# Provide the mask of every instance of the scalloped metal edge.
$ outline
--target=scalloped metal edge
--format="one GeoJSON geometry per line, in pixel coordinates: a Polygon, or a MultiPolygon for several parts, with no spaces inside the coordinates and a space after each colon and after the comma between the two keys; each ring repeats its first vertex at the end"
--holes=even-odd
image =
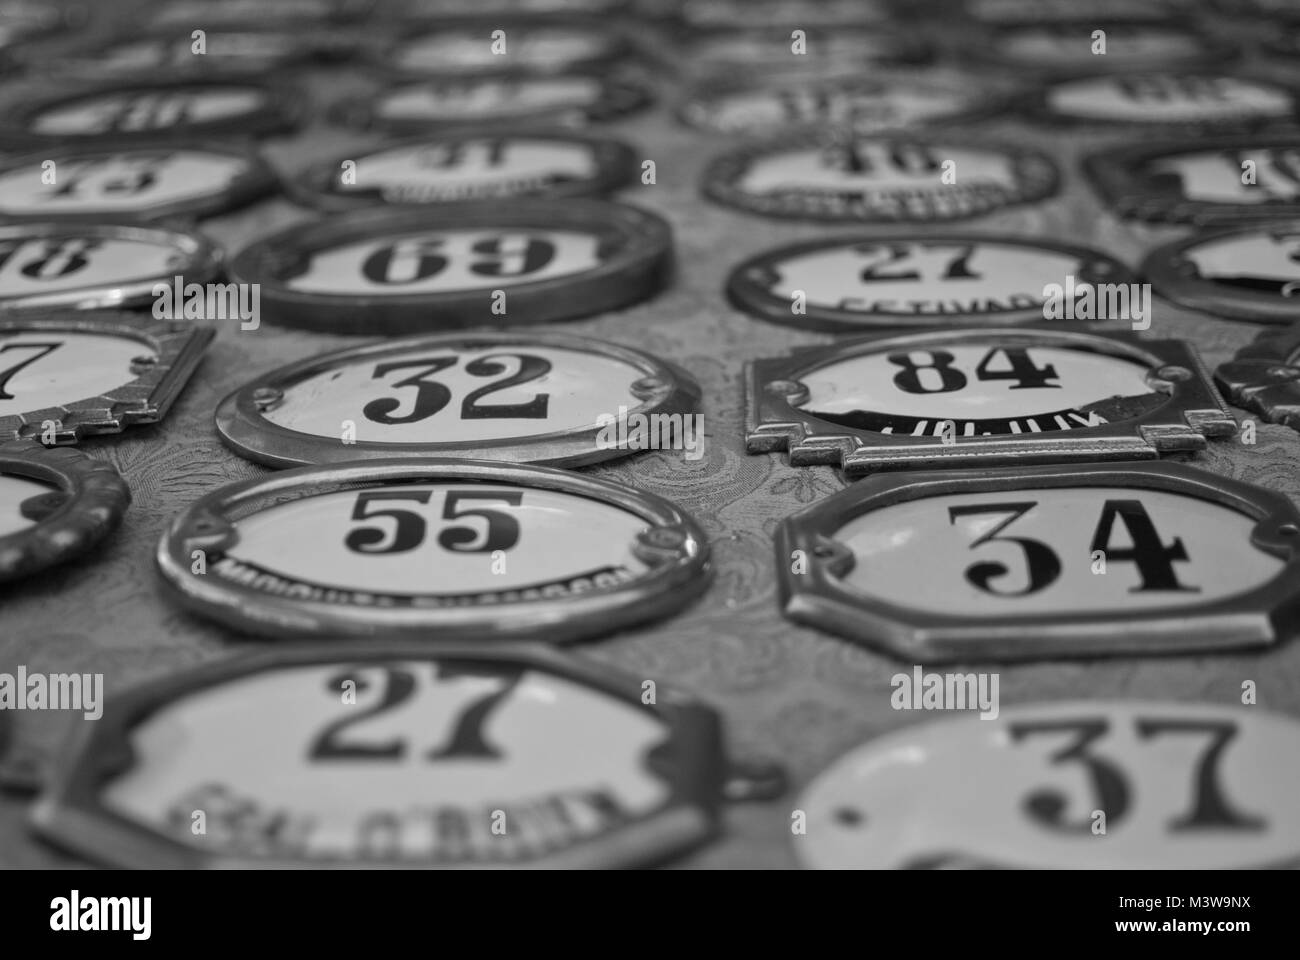
{"type": "Polygon", "coordinates": [[[103,539],[119,525],[131,500],[130,490],[115,468],[108,462],[90,458],[79,451],[67,449],[47,449],[32,441],[20,440],[0,443],[0,473],[54,484],[67,499],[53,513],[29,526],[0,538],[0,582],[7,582],[27,576],[63,562],[88,550],[103,539]]]}
{"type": "Polygon", "coordinates": [[[845,340],[831,346],[798,349],[784,357],[759,359],[746,363],[746,448],[749,454],[788,451],[791,466],[829,465],[841,467],[850,478],[881,470],[961,467],[981,463],[1054,463],[1078,461],[1153,459],[1170,452],[1202,450],[1208,438],[1234,436],[1238,426],[1212,385],[1208,371],[1194,348],[1184,340],[1144,340],[1124,332],[1088,332],[1053,326],[1020,326],[1012,328],[932,328],[889,332],[845,340]],[[802,413],[788,398],[774,395],[768,388],[774,382],[794,380],[793,373],[830,364],[846,353],[878,352],[894,340],[927,341],[946,337],[952,341],[978,341],[999,336],[1025,338],[1043,334],[1064,345],[1104,341],[1120,345],[1131,360],[1151,360],[1152,373],[1168,365],[1190,370],[1191,378],[1170,382],[1169,401],[1147,414],[1097,427],[1082,427],[1063,433],[1009,434],[986,438],[957,438],[949,445],[934,437],[853,432],[802,413]],[[877,350],[855,352],[854,348],[874,345],[877,350]]]}
{"type": "Polygon", "coordinates": [[[0,440],[38,439],[46,421],[54,422],[54,445],[74,444],[86,436],[120,432],[130,426],[157,422],[163,418],[197,366],[216,331],[186,322],[153,319],[144,315],[121,312],[87,312],[74,310],[0,317],[0,336],[34,329],[94,334],[144,342],[158,354],[158,362],[108,394],[74,400],[60,406],[0,416],[0,440]]]}
{"type": "Polygon", "coordinates": [[[1293,361],[1300,349],[1300,322],[1288,327],[1266,328],[1249,344],[1241,348],[1232,359],[1221,364],[1214,371],[1214,383],[1229,403],[1257,414],[1267,422],[1282,424],[1300,432],[1300,368],[1293,361]]]}

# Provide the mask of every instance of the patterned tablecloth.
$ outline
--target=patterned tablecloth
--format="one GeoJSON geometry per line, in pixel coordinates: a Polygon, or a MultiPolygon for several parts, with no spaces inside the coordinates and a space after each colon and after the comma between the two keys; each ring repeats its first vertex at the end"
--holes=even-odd
{"type": "MultiPolygon", "coordinates": [[[[587,470],[592,475],[650,491],[678,503],[700,521],[711,540],[716,576],[705,597],[672,619],[574,647],[573,653],[691,692],[722,712],[732,755],[779,760],[788,769],[792,791],[776,802],[731,807],[722,838],[678,863],[698,867],[788,867],[794,865],[789,825],[796,792],[839,754],[866,739],[926,718],[890,709],[890,676],[911,666],[784,620],[777,609],[772,534],[779,520],[846,485],[835,468],[791,468],[783,455],[746,455],[743,438],[744,362],[835,339],[762,322],[728,306],[722,291],[729,269],[742,259],[779,244],[873,229],[770,221],[719,207],[700,198],[701,173],[709,159],[739,139],[687,129],[672,116],[680,86],[669,69],[655,74],[661,102],[651,111],[602,127],[657,163],[657,183],[627,188],[618,199],[657,211],[670,220],[676,233],[678,272],[662,295],[627,310],[551,327],[640,348],[684,366],[703,386],[707,445],[704,457],[692,463],[679,451],[650,452],[587,470]]],[[[122,528],[90,557],[0,589],[0,670],[102,672],[108,698],[130,684],[235,653],[265,641],[242,639],[168,603],[154,568],[153,553],[169,517],[218,486],[268,472],[223,448],[213,428],[213,408],[226,393],[266,370],[361,340],[262,326],[247,333],[224,323],[203,363],[163,424],[85,442],[85,452],[113,463],[128,481],[135,499],[122,528]]],[[[1074,698],[1139,698],[1236,703],[1244,679],[1256,681],[1260,706],[1300,716],[1300,646],[1290,643],[1264,653],[1049,661],[1000,667],[1002,706],[1074,698]]],[[[1138,139],[1132,133],[1060,131],[1005,116],[978,124],[978,133],[1048,151],[1062,167],[1062,190],[1051,200],[958,224],[968,232],[1004,232],[1091,245],[1136,267],[1145,251],[1186,231],[1123,223],[1105,211],[1079,172],[1079,157],[1091,148],[1138,139]]],[[[284,173],[378,138],[326,125],[324,107],[368,82],[359,68],[304,71],[313,119],[298,135],[265,143],[267,157],[284,173]]],[[[1220,440],[1187,461],[1197,468],[1251,481],[1300,498],[1300,435],[1283,427],[1260,424],[1255,445],[1220,440]]],[[[1259,328],[1200,315],[1157,300],[1150,336],[1188,338],[1212,368],[1252,338],[1259,328]]],[[[39,779],[80,714],[15,714],[11,764],[39,779]]],[[[315,216],[279,197],[202,224],[207,234],[232,252],[276,228],[315,216]]],[[[29,796],[0,793],[0,867],[45,867],[76,863],[31,837],[24,825],[29,796]]],[[[926,25],[953,53],[963,38],[938,18],[926,25]]],[[[1217,29],[1252,36],[1250,23],[1222,22],[1217,29]]],[[[35,87],[11,80],[5,98],[20,98],[35,87]]],[[[669,44],[642,30],[641,41],[662,54],[669,44]]],[[[992,665],[971,663],[950,670],[988,670],[992,665]]]]}

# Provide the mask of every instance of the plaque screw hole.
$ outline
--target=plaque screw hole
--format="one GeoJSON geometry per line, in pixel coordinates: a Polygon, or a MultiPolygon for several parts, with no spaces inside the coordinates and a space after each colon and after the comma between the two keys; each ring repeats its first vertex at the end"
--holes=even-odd
{"type": "Polygon", "coordinates": [[[1155,375],[1158,379],[1170,382],[1181,382],[1189,380],[1192,375],[1190,371],[1183,367],[1170,365],[1162,367],[1156,371],[1155,375]]]}
{"type": "Polygon", "coordinates": [[[283,394],[280,390],[269,387],[261,387],[254,390],[252,394],[252,400],[259,408],[266,409],[283,398],[283,394]]]}
{"type": "Polygon", "coordinates": [[[866,822],[866,817],[858,808],[842,807],[835,810],[833,816],[835,821],[843,827],[858,828],[864,826],[866,822]]]}
{"type": "Polygon", "coordinates": [[[664,390],[668,386],[661,378],[651,376],[642,378],[632,383],[630,387],[630,392],[639,399],[646,399],[664,390]]]}
{"type": "Polygon", "coordinates": [[[809,395],[806,386],[798,381],[790,380],[775,380],[767,383],[765,388],[768,393],[782,398],[792,406],[797,406],[807,401],[809,395]]]}
{"type": "Polygon", "coordinates": [[[777,764],[764,760],[733,762],[724,783],[724,797],[731,802],[761,802],[773,799],[783,794],[788,786],[785,770],[777,764]]]}
{"type": "Polygon", "coordinates": [[[669,528],[651,528],[641,535],[642,542],[656,548],[671,550],[679,548],[685,543],[685,538],[681,531],[669,528]]]}

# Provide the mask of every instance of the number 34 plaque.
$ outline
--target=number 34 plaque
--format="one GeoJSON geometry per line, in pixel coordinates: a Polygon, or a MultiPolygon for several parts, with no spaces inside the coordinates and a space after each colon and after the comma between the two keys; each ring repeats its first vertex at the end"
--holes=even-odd
{"type": "Polygon", "coordinates": [[[901,656],[931,661],[988,658],[1007,660],[1144,652],[1198,651],[1270,645],[1294,635],[1300,615],[1300,512],[1285,496],[1251,485],[1172,464],[1129,463],[1071,468],[1045,467],[890,474],[868,478],[785,521],[777,536],[777,558],[783,607],[789,617],[901,656]]]}

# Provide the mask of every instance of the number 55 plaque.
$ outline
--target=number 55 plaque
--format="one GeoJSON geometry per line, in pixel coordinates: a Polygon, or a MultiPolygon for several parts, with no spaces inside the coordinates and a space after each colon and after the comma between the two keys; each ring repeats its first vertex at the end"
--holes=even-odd
{"type": "Polygon", "coordinates": [[[390,459],[293,470],[224,487],[199,500],[172,521],[159,546],[156,561],[165,582],[184,604],[234,627],[274,637],[398,637],[482,642],[521,637],[561,642],[603,633],[671,613],[702,594],[709,582],[708,548],[698,524],[672,504],[652,494],[564,471],[472,460],[390,459]]]}

